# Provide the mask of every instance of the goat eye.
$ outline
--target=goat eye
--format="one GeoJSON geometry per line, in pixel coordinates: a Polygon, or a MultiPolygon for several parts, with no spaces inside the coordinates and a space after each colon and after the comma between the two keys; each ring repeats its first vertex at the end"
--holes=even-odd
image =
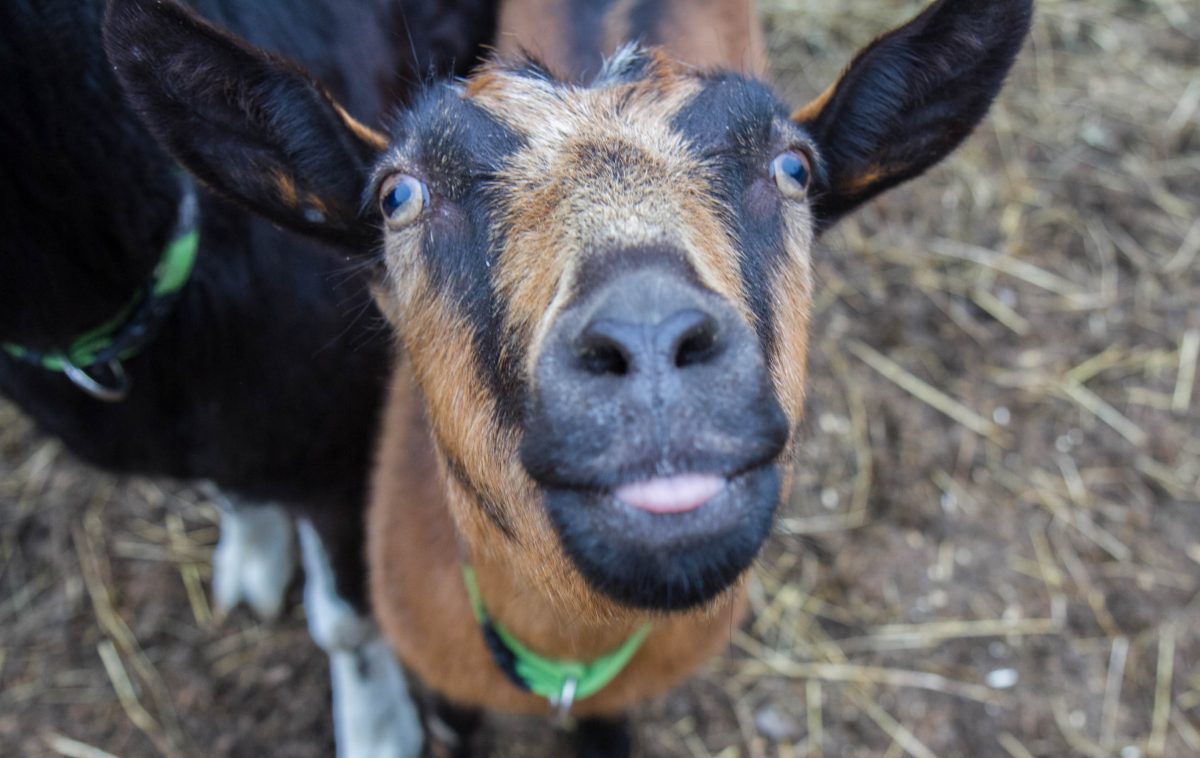
{"type": "Polygon", "coordinates": [[[414,222],[429,203],[429,193],[425,184],[411,175],[399,174],[386,180],[380,191],[380,207],[388,226],[394,230],[400,229],[414,222]]]}
{"type": "Polygon", "coordinates": [[[778,155],[771,163],[770,172],[781,192],[787,197],[794,199],[801,199],[806,195],[811,179],[811,170],[808,158],[803,154],[797,151],[789,150],[778,155]]]}

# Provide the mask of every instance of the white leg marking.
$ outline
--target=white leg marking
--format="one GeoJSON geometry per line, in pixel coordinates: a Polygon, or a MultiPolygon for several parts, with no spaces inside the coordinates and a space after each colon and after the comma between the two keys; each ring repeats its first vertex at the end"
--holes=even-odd
{"type": "Polygon", "coordinates": [[[424,739],[416,708],[410,697],[404,676],[391,649],[384,640],[377,636],[354,651],[335,651],[330,654],[335,734],[338,758],[415,758],[421,755],[424,739]]]}
{"type": "Polygon", "coordinates": [[[334,724],[338,758],[416,758],[420,756],[424,740],[416,708],[410,697],[403,672],[390,649],[370,620],[361,616],[337,593],[332,567],[317,532],[307,520],[299,520],[298,527],[302,557],[306,574],[305,607],[310,633],[317,644],[329,654],[331,667],[334,724]]]}
{"type": "Polygon", "coordinates": [[[336,582],[328,555],[317,531],[307,519],[298,519],[297,527],[305,576],[304,599],[307,622],[312,637],[319,647],[328,652],[335,650],[354,650],[376,634],[373,623],[368,619],[359,615],[355,609],[337,593],[336,582]]]}
{"type": "Polygon", "coordinates": [[[283,508],[277,505],[252,505],[241,502],[233,505],[227,498],[219,498],[222,508],[219,540],[213,554],[213,598],[218,614],[226,614],[242,602],[246,603],[261,620],[274,620],[282,609],[287,588],[294,573],[296,564],[291,519],[283,508]]]}

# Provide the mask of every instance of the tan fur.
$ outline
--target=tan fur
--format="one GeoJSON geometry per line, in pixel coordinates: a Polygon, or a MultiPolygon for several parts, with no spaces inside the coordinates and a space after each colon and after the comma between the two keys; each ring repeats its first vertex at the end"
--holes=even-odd
{"type": "Polygon", "coordinates": [[[791,115],[791,119],[799,123],[808,123],[814,120],[817,116],[825,107],[832,98],[837,88],[837,82],[831,85],[819,95],[805,105],[795,110],[791,115]]]}
{"type": "Polygon", "coordinates": [[[323,198],[313,193],[306,193],[304,197],[304,202],[306,206],[314,210],[322,216],[327,218],[330,214],[329,208],[323,198]]]}
{"type": "Polygon", "coordinates": [[[281,201],[284,205],[290,208],[296,208],[298,203],[298,197],[295,182],[283,172],[277,172],[272,175],[272,178],[281,201]]]}
{"type": "Polygon", "coordinates": [[[809,254],[814,242],[813,223],[808,206],[794,203],[784,215],[785,248],[789,259],[780,269],[773,284],[772,298],[774,303],[776,343],[776,355],[770,363],[776,394],[793,426],[799,422],[803,414],[808,332],[812,298],[811,272],[809,254]]]}
{"type": "MultiPolygon", "coordinates": [[[[575,706],[578,714],[613,714],[642,699],[666,691],[723,647],[745,611],[742,582],[696,612],[655,617],[618,605],[589,587],[566,556],[546,514],[538,490],[519,461],[517,435],[498,424],[495,400],[478,372],[471,332],[458,311],[431,283],[420,253],[423,235],[420,225],[387,235],[388,283],[376,296],[401,337],[406,362],[394,377],[369,516],[372,603],[384,631],[405,663],[430,686],[459,703],[506,711],[546,713],[547,702],[516,690],[493,664],[470,610],[459,567],[464,559],[474,566],[489,614],[533,650],[548,656],[589,660],[616,648],[641,624],[652,619],[654,631],[625,671],[607,689],[575,706]],[[510,539],[487,513],[490,507],[509,526],[510,539]]],[[[692,69],[659,54],[649,75],[640,80],[566,89],[496,66],[479,72],[466,84],[464,95],[524,137],[524,147],[511,156],[494,179],[506,239],[493,274],[497,294],[507,304],[505,329],[526,347],[525,380],[530,387],[544,337],[570,297],[575,279],[588,257],[641,246],[664,245],[682,254],[702,284],[730,302],[748,324],[753,318],[740,274],[739,253],[712,201],[715,172],[692,153],[669,123],[700,89],[692,69]],[[619,154],[623,168],[619,177],[588,156],[597,149],[619,154]]],[[[773,283],[778,357],[772,363],[772,380],[791,423],[802,414],[812,232],[805,206],[785,201],[787,262],[773,283]]],[[[501,22],[522,41],[539,40],[552,47],[535,51],[554,59],[553,9],[543,2],[519,0],[506,5],[501,22]]],[[[756,31],[739,50],[706,48],[700,40],[690,54],[714,58],[689,62],[745,69],[724,57],[754,49],[756,31]]],[[[742,19],[747,3],[734,3],[712,19],[742,19]]],[[[613,21],[604,34],[621,35],[623,27],[613,21]]],[[[695,7],[714,14],[718,3],[703,2],[695,7]]],[[[784,480],[790,486],[790,467],[783,462],[784,480]]]]}
{"type": "MultiPolygon", "coordinates": [[[[281,172],[274,172],[271,177],[280,201],[289,208],[299,208],[302,203],[296,183],[291,177],[281,172]]],[[[329,207],[322,197],[314,193],[305,193],[303,197],[303,205],[326,217],[329,215],[329,207]]]]}
{"type": "Polygon", "coordinates": [[[383,151],[388,145],[388,139],[385,135],[363,124],[352,116],[339,104],[334,102],[334,107],[337,114],[356,137],[378,151],[383,151]]]}
{"type": "Polygon", "coordinates": [[[589,255],[638,246],[667,245],[684,253],[704,284],[739,306],[748,319],[735,251],[707,197],[706,168],[689,153],[681,138],[668,127],[671,119],[696,93],[698,85],[675,64],[660,56],[648,80],[574,92],[571,98],[560,97],[546,83],[499,71],[487,74],[487,85],[470,88],[472,99],[529,140],[529,147],[515,156],[497,182],[521,190],[510,193],[503,222],[508,234],[497,279],[498,288],[510,307],[510,326],[530,347],[530,357],[539,353],[542,340],[570,294],[574,275],[589,255]],[[621,154],[628,167],[618,178],[594,167],[585,151],[596,147],[621,154]]]}
{"type": "Polygon", "coordinates": [[[886,166],[876,165],[870,166],[863,170],[861,174],[851,177],[849,181],[843,183],[839,188],[843,192],[850,194],[869,191],[871,187],[900,173],[908,168],[907,164],[899,162],[894,162],[886,166]]]}

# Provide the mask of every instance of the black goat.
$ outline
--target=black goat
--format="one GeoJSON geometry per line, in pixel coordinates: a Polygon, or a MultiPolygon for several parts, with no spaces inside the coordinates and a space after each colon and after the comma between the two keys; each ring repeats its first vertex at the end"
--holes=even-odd
{"type": "MultiPolygon", "coordinates": [[[[361,277],[349,271],[338,249],[288,234],[197,188],[157,145],[125,102],[100,43],[104,0],[6,0],[0,7],[0,165],[0,222],[4,238],[0,272],[0,390],[79,457],[113,471],[211,481],[243,503],[278,503],[306,520],[302,546],[310,573],[309,600],[324,603],[334,616],[308,608],[315,638],[333,655],[341,647],[349,671],[371,656],[372,676],[390,681],[399,673],[361,615],[366,607],[362,512],[369,464],[390,356],[390,337],[373,324],[379,319],[361,277]],[[78,338],[99,328],[100,338],[82,346],[78,338]],[[189,256],[198,232],[199,248],[189,277],[189,256]]],[[[280,55],[304,62],[357,115],[373,122],[391,105],[404,102],[423,75],[462,72],[493,34],[495,9],[481,0],[246,0],[197,0],[198,12],[280,55]]],[[[242,509],[231,525],[244,542],[246,527],[264,524],[289,527],[288,519],[242,509]]],[[[404,714],[378,714],[406,701],[388,696],[373,704],[385,740],[404,714]]],[[[238,601],[236,548],[217,578],[229,587],[217,599],[238,601]]],[[[265,597],[252,598],[260,612],[275,607],[288,579],[279,575],[265,597]]],[[[354,697],[342,710],[371,711],[354,697]]],[[[339,733],[342,751],[357,750],[339,733]]],[[[359,723],[358,737],[371,736],[359,723]]]]}

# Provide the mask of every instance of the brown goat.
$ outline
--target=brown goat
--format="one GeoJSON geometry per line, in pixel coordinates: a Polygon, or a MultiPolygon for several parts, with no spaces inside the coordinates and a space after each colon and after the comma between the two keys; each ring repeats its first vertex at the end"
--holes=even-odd
{"type": "Polygon", "coordinates": [[[582,3],[559,0],[510,0],[502,4],[497,35],[497,49],[501,59],[514,60],[526,55],[537,60],[562,80],[578,80],[590,68],[594,74],[604,59],[632,39],[662,48],[674,61],[705,69],[721,69],[759,77],[766,73],[766,54],[761,30],[752,0],[703,1],[667,0],[652,3],[618,2],[588,12],[582,3]]]}
{"type": "MultiPolygon", "coordinates": [[[[722,647],[742,613],[744,576],[767,536],[780,494],[789,490],[796,428],[803,412],[811,249],[817,235],[854,207],[936,163],[968,135],[994,99],[1029,28],[1031,0],[943,0],[862,51],[830,91],[793,113],[753,77],[762,67],[761,41],[748,2],[616,2],[602,14],[586,3],[514,0],[501,11],[500,48],[533,50],[546,62],[489,63],[466,81],[436,84],[397,118],[389,139],[358,126],[301,72],[213,29],[174,5],[128,2],[110,18],[109,50],[129,93],[160,140],[204,180],[283,225],[350,243],[382,233],[383,246],[362,251],[379,265],[378,300],[396,331],[405,356],[393,379],[368,519],[373,609],[402,661],[428,686],[458,706],[545,714],[548,696],[530,691],[500,630],[546,658],[588,662],[616,650],[649,622],[649,636],[612,683],[572,704],[580,717],[609,717],[676,684],[722,647]],[[486,616],[481,634],[464,581],[463,564],[473,566],[486,616]],[[614,47],[627,37],[661,48],[614,47]]],[[[629,744],[609,734],[607,746],[581,745],[602,755],[625,753],[629,744]]]]}

